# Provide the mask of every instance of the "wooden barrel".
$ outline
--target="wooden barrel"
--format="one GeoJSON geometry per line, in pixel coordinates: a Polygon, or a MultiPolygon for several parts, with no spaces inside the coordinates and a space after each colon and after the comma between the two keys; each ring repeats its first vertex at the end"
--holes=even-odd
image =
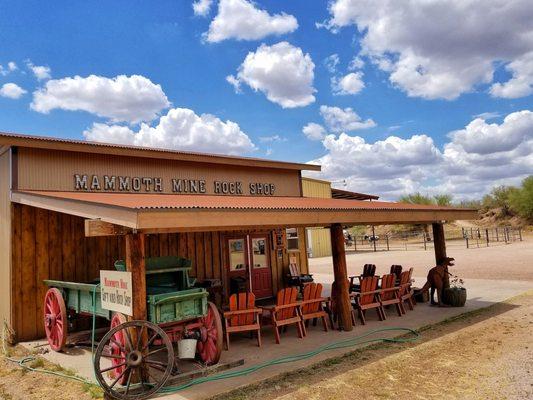
{"type": "Polygon", "coordinates": [[[443,302],[453,307],[461,307],[465,305],[467,296],[467,292],[465,288],[445,288],[443,295],[443,302]]]}

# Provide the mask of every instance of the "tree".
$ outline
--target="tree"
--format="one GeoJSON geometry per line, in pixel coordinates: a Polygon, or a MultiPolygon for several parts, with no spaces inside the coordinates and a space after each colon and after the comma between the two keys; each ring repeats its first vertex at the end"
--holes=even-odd
{"type": "Polygon", "coordinates": [[[482,200],[482,205],[484,210],[487,211],[491,209],[497,208],[501,209],[502,215],[505,216],[511,214],[510,210],[510,195],[517,191],[517,188],[510,186],[506,186],[502,185],[496,187],[492,189],[491,193],[484,196],[482,200]]]}
{"type": "Polygon", "coordinates": [[[440,206],[451,206],[452,202],[452,196],[448,194],[440,194],[433,196],[434,199],[436,204],[440,206]]]}
{"type": "MultiPolygon", "coordinates": [[[[431,205],[435,204],[435,200],[428,196],[423,195],[419,192],[410,194],[400,197],[399,201],[403,203],[415,204],[424,205],[431,205]]],[[[427,241],[431,241],[430,233],[429,232],[429,228],[427,224],[417,225],[418,226],[422,226],[426,240],[427,241]]]]}
{"type": "Polygon", "coordinates": [[[522,217],[531,221],[533,221],[533,174],[523,180],[521,187],[510,192],[508,198],[510,208],[522,217]]]}

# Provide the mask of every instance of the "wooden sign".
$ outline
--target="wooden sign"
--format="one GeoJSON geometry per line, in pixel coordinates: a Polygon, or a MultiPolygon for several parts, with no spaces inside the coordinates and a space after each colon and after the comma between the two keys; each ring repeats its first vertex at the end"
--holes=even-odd
{"type": "Polygon", "coordinates": [[[132,298],[132,283],[131,272],[127,272],[106,270],[101,270],[100,273],[101,299],[102,308],[108,310],[122,313],[131,316],[133,315],[132,298]]]}

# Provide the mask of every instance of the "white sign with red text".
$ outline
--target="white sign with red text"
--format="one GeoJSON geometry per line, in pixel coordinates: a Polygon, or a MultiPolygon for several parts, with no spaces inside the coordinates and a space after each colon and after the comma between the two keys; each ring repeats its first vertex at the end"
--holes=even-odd
{"type": "Polygon", "coordinates": [[[133,316],[132,295],[132,283],[131,272],[126,272],[106,270],[100,270],[101,304],[103,309],[119,312],[129,316],[133,316]]]}

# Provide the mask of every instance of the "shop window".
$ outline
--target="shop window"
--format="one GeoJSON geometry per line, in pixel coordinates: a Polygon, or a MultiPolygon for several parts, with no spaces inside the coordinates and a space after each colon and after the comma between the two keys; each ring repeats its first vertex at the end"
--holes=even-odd
{"type": "Polygon", "coordinates": [[[288,228],[287,230],[286,228],[287,246],[287,250],[292,251],[299,250],[299,245],[298,230],[295,228],[288,228]]]}

